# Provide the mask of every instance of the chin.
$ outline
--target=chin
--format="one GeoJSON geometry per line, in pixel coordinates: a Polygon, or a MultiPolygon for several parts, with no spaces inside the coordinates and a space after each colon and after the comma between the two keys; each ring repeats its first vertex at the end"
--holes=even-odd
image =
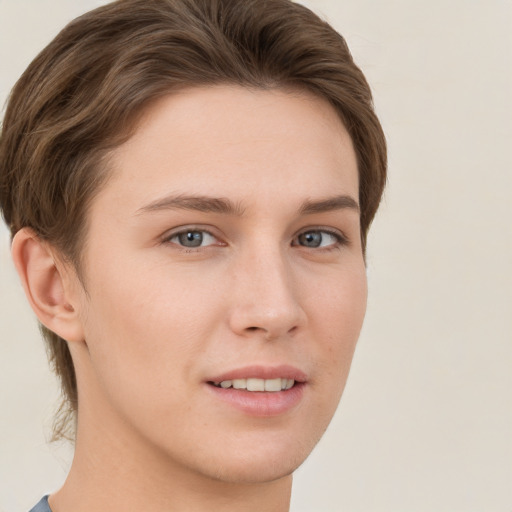
{"type": "Polygon", "coordinates": [[[243,446],[239,442],[234,446],[226,446],[222,453],[213,453],[208,457],[202,457],[200,471],[217,480],[229,483],[246,484],[252,484],[267,483],[291,476],[294,471],[304,462],[316,444],[320,436],[315,436],[314,442],[299,439],[291,434],[286,440],[280,439],[267,440],[263,439],[255,440],[243,446]]]}
{"type": "Polygon", "coordinates": [[[285,478],[290,477],[293,473],[302,463],[306,458],[305,456],[296,458],[284,457],[279,460],[263,460],[259,461],[251,460],[234,460],[219,463],[211,475],[214,479],[228,483],[245,484],[260,484],[267,483],[285,478]]]}

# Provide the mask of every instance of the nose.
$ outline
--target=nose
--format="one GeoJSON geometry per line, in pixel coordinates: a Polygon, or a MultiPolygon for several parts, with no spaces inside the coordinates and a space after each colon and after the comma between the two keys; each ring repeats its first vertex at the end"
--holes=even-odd
{"type": "Polygon", "coordinates": [[[293,270],[290,264],[280,250],[276,249],[272,251],[261,251],[257,254],[252,254],[238,262],[234,269],[234,275],[232,301],[232,307],[229,320],[232,331],[243,337],[262,337],[267,340],[273,340],[294,335],[306,324],[306,314],[299,301],[299,282],[293,277],[293,270]]]}

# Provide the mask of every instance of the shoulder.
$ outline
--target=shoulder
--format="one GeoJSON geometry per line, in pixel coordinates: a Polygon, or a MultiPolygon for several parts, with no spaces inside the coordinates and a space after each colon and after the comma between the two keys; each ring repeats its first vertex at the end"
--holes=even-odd
{"type": "Polygon", "coordinates": [[[51,512],[51,510],[48,503],[48,496],[45,496],[40,500],[38,504],[37,504],[29,511],[32,512],[51,512]]]}

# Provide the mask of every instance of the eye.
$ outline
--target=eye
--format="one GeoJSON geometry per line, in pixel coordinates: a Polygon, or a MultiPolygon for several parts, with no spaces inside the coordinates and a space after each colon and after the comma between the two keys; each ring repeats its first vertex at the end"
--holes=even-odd
{"type": "Polygon", "coordinates": [[[204,230],[187,229],[183,231],[176,233],[165,240],[185,248],[198,248],[216,244],[218,241],[212,234],[204,230]]]}
{"type": "Polygon", "coordinates": [[[293,244],[309,248],[330,248],[345,244],[347,240],[340,234],[324,230],[312,230],[301,233],[297,237],[297,242],[293,244]]]}

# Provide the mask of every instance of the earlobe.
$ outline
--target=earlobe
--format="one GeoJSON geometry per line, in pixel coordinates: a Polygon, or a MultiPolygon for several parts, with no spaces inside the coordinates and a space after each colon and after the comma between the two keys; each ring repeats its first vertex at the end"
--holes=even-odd
{"type": "Polygon", "coordinates": [[[68,269],[56,259],[50,245],[41,240],[34,231],[28,228],[24,228],[16,233],[12,245],[12,257],[29,303],[42,324],[64,339],[71,342],[84,340],[83,331],[77,309],[78,302],[73,292],[68,269]]]}

